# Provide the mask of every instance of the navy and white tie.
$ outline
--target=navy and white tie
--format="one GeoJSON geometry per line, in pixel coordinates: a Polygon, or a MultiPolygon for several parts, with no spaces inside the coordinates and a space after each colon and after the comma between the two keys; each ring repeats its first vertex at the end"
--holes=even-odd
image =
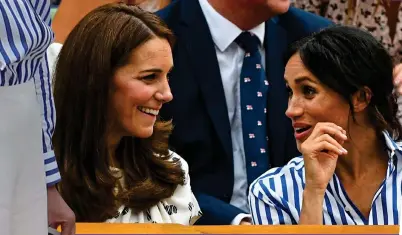
{"type": "Polygon", "coordinates": [[[249,185],[258,177],[264,173],[269,168],[268,145],[268,140],[266,126],[266,111],[267,94],[269,86],[264,69],[262,65],[261,55],[258,48],[260,43],[259,39],[256,36],[249,32],[243,32],[237,37],[236,42],[245,52],[245,55],[240,76],[240,98],[243,136],[244,148],[246,159],[247,177],[249,185]]]}

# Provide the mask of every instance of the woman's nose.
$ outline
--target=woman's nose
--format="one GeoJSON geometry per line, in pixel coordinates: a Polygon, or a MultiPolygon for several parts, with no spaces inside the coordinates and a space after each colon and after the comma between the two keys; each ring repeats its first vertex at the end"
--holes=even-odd
{"type": "Polygon", "coordinates": [[[289,99],[288,106],[287,111],[286,109],[285,115],[291,119],[294,119],[298,117],[302,116],[303,112],[303,109],[299,102],[294,98],[293,97],[289,99]]]}
{"type": "Polygon", "coordinates": [[[173,98],[169,84],[167,80],[167,78],[161,85],[160,91],[156,94],[156,98],[164,103],[170,102],[173,98]]]}

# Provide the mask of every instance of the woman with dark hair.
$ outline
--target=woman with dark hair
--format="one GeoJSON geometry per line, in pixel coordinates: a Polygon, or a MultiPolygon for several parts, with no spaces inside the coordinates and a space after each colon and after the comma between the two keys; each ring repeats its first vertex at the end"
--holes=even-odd
{"type": "Polygon", "coordinates": [[[390,225],[399,223],[398,213],[402,199],[401,191],[402,177],[402,150],[401,146],[402,128],[396,117],[397,107],[396,98],[393,92],[393,66],[391,57],[379,42],[367,32],[347,26],[336,26],[324,30],[296,44],[287,63],[285,70],[285,78],[289,93],[289,102],[286,114],[292,121],[298,148],[303,155],[293,159],[284,167],[271,169],[256,180],[250,187],[249,201],[253,218],[254,224],[319,224],[342,225],[390,225]]]}
{"type": "Polygon", "coordinates": [[[193,224],[201,214],[198,204],[191,190],[187,163],[176,154],[168,150],[168,138],[172,128],[171,122],[159,120],[158,113],[162,105],[173,99],[167,79],[173,64],[171,48],[173,41],[172,34],[159,18],[134,6],[127,6],[123,4],[110,4],[95,9],[82,19],[72,31],[62,47],[56,67],[54,86],[54,97],[57,114],[57,124],[53,138],[53,142],[63,181],[58,185],[61,194],[76,214],[78,222],[168,223],[193,224]]]}
{"type": "MultiPolygon", "coordinates": [[[[386,48],[393,59],[394,65],[394,80],[395,90],[400,96],[398,101],[400,110],[402,110],[402,23],[402,5],[400,0],[318,0],[293,0],[293,5],[298,8],[320,15],[329,19],[337,24],[352,26],[368,31],[386,48]]],[[[402,121],[402,113],[397,114],[401,123],[402,121]]]]}

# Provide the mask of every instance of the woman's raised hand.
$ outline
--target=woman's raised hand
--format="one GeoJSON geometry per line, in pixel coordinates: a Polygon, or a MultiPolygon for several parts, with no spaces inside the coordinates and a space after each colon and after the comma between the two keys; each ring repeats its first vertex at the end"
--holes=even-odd
{"type": "Polygon", "coordinates": [[[311,134],[300,146],[300,150],[303,155],[305,167],[306,189],[310,189],[317,192],[322,192],[324,193],[327,186],[334,173],[337,162],[338,156],[347,154],[347,150],[342,147],[343,143],[347,140],[346,131],[340,127],[333,123],[317,123],[314,128],[311,134]]]}

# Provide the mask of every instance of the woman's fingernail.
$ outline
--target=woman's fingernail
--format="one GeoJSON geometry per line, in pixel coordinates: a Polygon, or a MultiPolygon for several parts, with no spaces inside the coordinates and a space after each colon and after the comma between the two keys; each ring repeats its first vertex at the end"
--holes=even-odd
{"type": "Polygon", "coordinates": [[[348,153],[346,149],[344,148],[342,148],[341,151],[346,154],[348,153]]]}
{"type": "Polygon", "coordinates": [[[342,136],[346,141],[347,137],[345,134],[342,134],[342,136]]]}

